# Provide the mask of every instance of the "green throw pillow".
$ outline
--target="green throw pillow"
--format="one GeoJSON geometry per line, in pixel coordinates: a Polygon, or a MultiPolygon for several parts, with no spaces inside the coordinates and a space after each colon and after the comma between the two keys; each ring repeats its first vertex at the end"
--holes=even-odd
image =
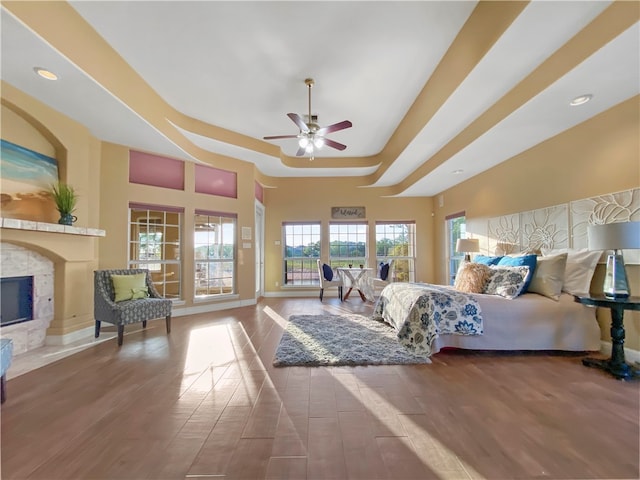
{"type": "Polygon", "coordinates": [[[132,299],[138,299],[147,298],[149,295],[148,289],[146,286],[143,288],[136,288],[132,289],[132,299]]]}
{"type": "Polygon", "coordinates": [[[145,298],[148,294],[148,289],[146,285],[146,273],[139,273],[141,274],[123,275],[111,275],[111,277],[115,292],[115,302],[119,302],[136,298],[145,298]]]}

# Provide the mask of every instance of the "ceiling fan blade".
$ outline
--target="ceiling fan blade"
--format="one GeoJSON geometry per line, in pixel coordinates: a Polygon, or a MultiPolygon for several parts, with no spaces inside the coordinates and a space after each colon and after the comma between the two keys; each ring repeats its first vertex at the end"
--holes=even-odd
{"type": "Polygon", "coordinates": [[[308,126],[307,125],[299,115],[295,113],[288,113],[287,116],[298,126],[301,131],[307,133],[310,131],[308,126]]]}
{"type": "Polygon", "coordinates": [[[303,156],[306,152],[306,148],[300,147],[299,148],[296,153],[296,156],[303,156]]]}
{"type": "Polygon", "coordinates": [[[324,138],[324,143],[329,146],[333,148],[341,151],[346,149],[347,147],[346,145],[342,144],[327,138],[324,138]]]}
{"type": "Polygon", "coordinates": [[[352,127],[352,122],[346,120],[341,122],[324,127],[320,128],[316,133],[320,135],[326,135],[326,134],[341,130],[352,127]]]}
{"type": "Polygon", "coordinates": [[[275,136],[266,136],[262,138],[265,140],[281,139],[288,138],[296,138],[299,136],[297,135],[277,135],[275,136]]]}

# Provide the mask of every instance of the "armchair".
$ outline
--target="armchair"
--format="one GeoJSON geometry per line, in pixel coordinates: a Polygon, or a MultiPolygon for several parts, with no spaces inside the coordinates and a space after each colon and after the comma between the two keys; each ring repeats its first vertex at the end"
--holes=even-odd
{"type": "Polygon", "coordinates": [[[334,276],[331,280],[327,280],[325,276],[325,272],[323,270],[323,264],[320,259],[317,259],[317,264],[319,276],[320,284],[320,292],[319,297],[322,302],[323,298],[323,293],[325,288],[332,287],[338,287],[338,295],[341,302],[343,298],[343,282],[341,278],[334,276]]]}
{"type": "Polygon", "coordinates": [[[165,317],[167,335],[171,329],[171,322],[172,300],[164,298],[159,294],[153,284],[148,270],[142,269],[123,269],[119,270],[94,270],[94,307],[95,329],[95,337],[99,338],[101,321],[116,325],[118,333],[118,346],[123,345],[124,325],[141,322],[144,329],[148,320],[165,317]],[[111,275],[133,275],[142,273],[146,274],[146,284],[149,293],[148,297],[115,302],[115,291],[111,275]]]}

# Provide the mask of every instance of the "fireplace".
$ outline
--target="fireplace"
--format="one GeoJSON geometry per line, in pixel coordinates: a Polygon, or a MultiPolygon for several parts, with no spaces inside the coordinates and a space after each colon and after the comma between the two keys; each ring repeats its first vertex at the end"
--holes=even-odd
{"type": "Polygon", "coordinates": [[[6,326],[28,321],[33,319],[33,276],[21,276],[19,277],[10,277],[0,278],[0,298],[2,299],[0,313],[0,327],[6,326]]]}
{"type": "Polygon", "coordinates": [[[54,265],[53,261],[37,252],[21,246],[5,242],[0,242],[0,260],[2,264],[0,283],[2,299],[0,332],[2,336],[13,340],[15,355],[43,346],[45,342],[47,330],[54,317],[54,265]]]}

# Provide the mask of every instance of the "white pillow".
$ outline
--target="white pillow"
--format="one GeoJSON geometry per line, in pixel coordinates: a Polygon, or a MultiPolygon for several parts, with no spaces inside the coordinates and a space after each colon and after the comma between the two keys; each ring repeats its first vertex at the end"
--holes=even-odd
{"type": "Polygon", "coordinates": [[[568,253],[562,290],[574,295],[589,293],[592,278],[597,264],[601,256],[602,251],[591,251],[587,249],[573,250],[575,249],[547,249],[543,248],[542,251],[543,256],[556,255],[562,253],[568,253]]]}
{"type": "Polygon", "coordinates": [[[564,281],[568,253],[561,253],[563,254],[544,256],[538,256],[534,273],[527,292],[537,293],[557,301],[559,300],[561,294],[564,281]]]}

